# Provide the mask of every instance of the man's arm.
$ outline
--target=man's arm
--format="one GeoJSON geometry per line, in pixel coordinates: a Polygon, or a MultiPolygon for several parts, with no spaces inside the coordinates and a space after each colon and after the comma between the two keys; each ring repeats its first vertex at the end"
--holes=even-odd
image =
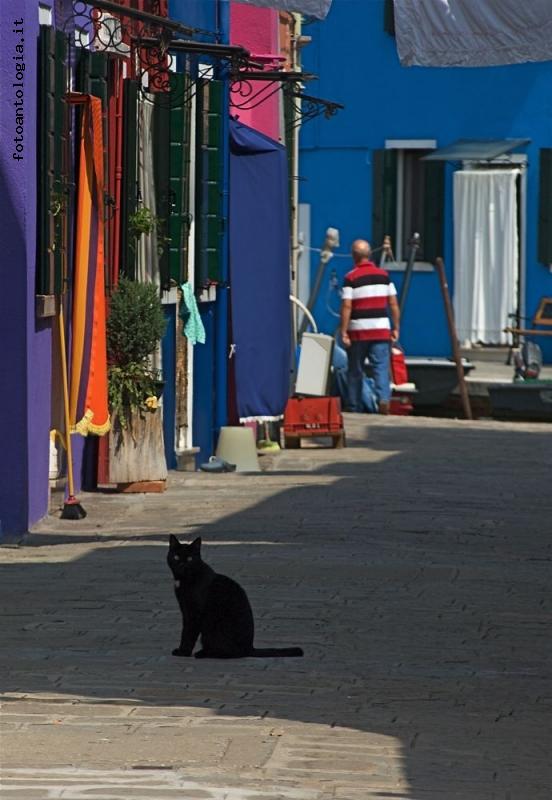
{"type": "Polygon", "coordinates": [[[348,332],[348,328],[350,320],[352,308],[352,301],[344,298],[341,305],[341,338],[343,343],[347,348],[350,344],[350,338],[348,332]]]}
{"type": "Polygon", "coordinates": [[[399,339],[400,325],[400,310],[398,302],[396,296],[390,296],[389,299],[389,307],[391,316],[392,324],[391,340],[396,341],[399,339]]]}

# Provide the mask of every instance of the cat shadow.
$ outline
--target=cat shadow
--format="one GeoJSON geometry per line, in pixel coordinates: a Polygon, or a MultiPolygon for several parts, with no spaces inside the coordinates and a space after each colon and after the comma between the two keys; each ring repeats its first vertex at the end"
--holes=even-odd
{"type": "MultiPolygon", "coordinates": [[[[149,534],[67,533],[68,526],[29,538],[37,554],[17,561],[17,552],[0,569],[4,611],[1,622],[7,702],[20,694],[72,699],[76,695],[95,702],[124,702],[162,707],[208,709],[215,715],[289,720],[363,732],[367,748],[374,737],[397,744],[401,769],[410,791],[379,793],[383,797],[468,797],[472,800],[511,797],[546,798],[552,771],[545,744],[551,686],[544,665],[550,662],[550,543],[545,522],[548,517],[546,465],[551,435],[507,430],[429,425],[421,430],[371,424],[365,455],[337,454],[334,461],[306,469],[298,458],[297,484],[250,502],[249,507],[203,523],[214,482],[194,484],[193,501],[184,482],[169,504],[160,497],[130,509],[125,528],[151,526],[149,534]],[[215,569],[238,580],[248,592],[256,620],[256,646],[302,646],[305,658],[202,661],[170,657],[179,640],[180,618],[165,560],[169,533],[178,531],[182,538],[202,535],[205,560],[215,569]]],[[[240,482],[232,475],[219,486],[231,496],[240,482]]],[[[94,499],[89,495],[89,519],[94,517],[94,499]]]]}

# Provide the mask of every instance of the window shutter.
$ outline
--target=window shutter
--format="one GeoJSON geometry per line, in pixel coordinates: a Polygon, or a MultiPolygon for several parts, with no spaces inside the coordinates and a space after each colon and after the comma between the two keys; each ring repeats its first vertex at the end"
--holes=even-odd
{"type": "Polygon", "coordinates": [[[198,287],[207,285],[209,281],[216,282],[221,280],[221,250],[223,226],[222,209],[223,144],[222,133],[223,82],[214,80],[205,82],[198,92],[197,101],[198,126],[197,130],[198,148],[197,153],[198,189],[197,207],[199,211],[196,232],[196,280],[198,287]]]}
{"type": "MultiPolygon", "coordinates": [[[[102,128],[104,148],[104,196],[107,190],[107,176],[109,175],[108,160],[110,156],[109,149],[109,133],[107,116],[108,96],[109,57],[106,53],[95,52],[80,48],[78,52],[78,57],[76,75],[76,82],[78,91],[100,98],[102,109],[102,128]]],[[[105,259],[109,257],[110,248],[108,227],[104,218],[104,260],[106,289],[111,273],[111,265],[105,263],[105,259]]]]}
{"type": "Polygon", "coordinates": [[[395,37],[395,27],[394,4],[394,0],[384,0],[384,31],[390,35],[395,37]]]}
{"type": "Polygon", "coordinates": [[[38,251],[36,281],[36,293],[41,294],[59,294],[62,290],[62,258],[67,246],[66,236],[69,229],[67,188],[64,178],[64,150],[67,142],[65,93],[67,73],[66,58],[67,51],[65,34],[49,26],[40,26],[39,50],[40,76],[39,113],[39,160],[40,168],[38,178],[39,185],[38,208],[38,251]]]}
{"type": "Polygon", "coordinates": [[[393,240],[396,235],[397,178],[397,158],[396,151],[387,149],[373,151],[372,161],[373,179],[373,204],[371,242],[373,247],[380,247],[383,242],[385,235],[390,235],[393,240]]]}
{"type": "MultiPolygon", "coordinates": [[[[77,79],[78,91],[100,98],[102,102],[103,136],[104,143],[108,143],[107,115],[108,99],[109,58],[106,53],[94,52],[82,48],[78,52],[77,79]]],[[[106,162],[105,174],[108,175],[106,162]]],[[[107,162],[107,152],[104,160],[107,162]]]]}
{"type": "Polygon", "coordinates": [[[422,240],[422,246],[423,260],[434,263],[436,258],[444,256],[444,199],[445,177],[445,162],[425,162],[425,186],[422,240]]]}
{"type": "Polygon", "coordinates": [[[190,223],[189,214],[189,179],[190,157],[190,104],[187,99],[190,94],[190,77],[185,74],[172,74],[171,79],[171,91],[174,98],[170,110],[169,205],[168,232],[170,239],[168,256],[169,262],[169,274],[171,281],[179,285],[186,280],[187,272],[188,239],[190,223]]]}
{"type": "Polygon", "coordinates": [[[128,227],[128,217],[136,212],[137,198],[137,105],[138,83],[130,79],[125,79],[123,83],[123,152],[122,167],[123,171],[121,193],[120,268],[121,274],[130,279],[134,279],[136,274],[135,251],[129,236],[128,227]]]}
{"type": "Polygon", "coordinates": [[[539,208],[538,231],[538,260],[545,265],[552,264],[552,148],[544,148],[540,150],[539,163],[539,208]]]}

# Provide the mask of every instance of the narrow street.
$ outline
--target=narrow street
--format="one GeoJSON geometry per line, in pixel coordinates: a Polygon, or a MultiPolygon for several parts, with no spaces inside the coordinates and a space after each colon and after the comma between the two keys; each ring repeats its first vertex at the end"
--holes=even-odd
{"type": "Polygon", "coordinates": [[[24,547],[0,547],[2,698],[2,800],[168,800],[172,798],[199,800],[372,800],[550,800],[552,789],[552,635],[551,430],[550,426],[347,415],[347,449],[305,448],[262,457],[265,471],[257,475],[172,473],[165,495],[81,495],[88,517],[78,523],[51,518],[37,526],[24,547]],[[302,645],[305,658],[201,661],[171,657],[180,635],[180,617],[165,559],[169,532],[187,539],[202,535],[204,559],[217,570],[238,580],[248,592],[256,618],[256,646],[302,645]]]}

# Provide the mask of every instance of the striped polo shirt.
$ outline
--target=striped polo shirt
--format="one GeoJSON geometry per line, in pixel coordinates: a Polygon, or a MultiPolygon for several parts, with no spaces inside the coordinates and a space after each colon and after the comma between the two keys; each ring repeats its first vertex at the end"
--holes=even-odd
{"type": "Polygon", "coordinates": [[[386,270],[379,268],[373,262],[366,261],[361,263],[348,273],[345,277],[342,293],[342,299],[352,301],[352,310],[348,330],[351,340],[358,340],[385,341],[390,339],[391,328],[388,310],[388,304],[389,298],[396,295],[396,290],[386,270]]]}

